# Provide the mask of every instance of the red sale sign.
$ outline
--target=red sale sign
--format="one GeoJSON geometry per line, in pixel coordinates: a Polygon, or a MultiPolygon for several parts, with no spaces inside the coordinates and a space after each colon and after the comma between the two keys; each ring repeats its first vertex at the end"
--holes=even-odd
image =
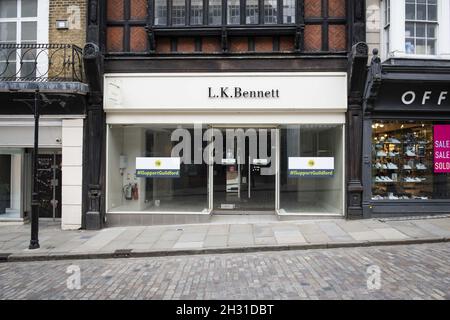
{"type": "Polygon", "coordinates": [[[450,173],[450,125],[434,125],[434,173],[450,173]]]}

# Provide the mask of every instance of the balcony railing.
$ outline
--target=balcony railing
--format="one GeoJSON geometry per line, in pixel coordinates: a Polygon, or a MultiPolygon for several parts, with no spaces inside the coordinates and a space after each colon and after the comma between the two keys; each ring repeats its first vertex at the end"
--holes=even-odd
{"type": "Polygon", "coordinates": [[[0,45],[0,81],[21,81],[44,82],[84,82],[83,62],[82,49],[73,44],[12,44],[4,43],[0,45]]]}

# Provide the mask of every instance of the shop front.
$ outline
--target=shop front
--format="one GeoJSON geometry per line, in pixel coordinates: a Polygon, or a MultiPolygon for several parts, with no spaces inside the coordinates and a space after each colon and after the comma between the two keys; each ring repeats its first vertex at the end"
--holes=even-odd
{"type": "Polygon", "coordinates": [[[363,164],[364,198],[364,216],[431,214],[450,213],[450,100],[449,89],[450,79],[447,73],[430,73],[425,70],[422,74],[414,72],[410,62],[405,62],[406,66],[398,65],[394,68],[389,64],[382,67],[381,77],[378,83],[370,82],[369,90],[371,94],[365,107],[363,164]]]}
{"type": "Polygon", "coordinates": [[[106,211],[108,225],[164,224],[173,223],[206,222],[215,214],[260,214],[275,215],[282,219],[297,218],[303,216],[343,216],[345,212],[345,166],[344,141],[347,82],[345,73],[212,73],[198,74],[187,73],[183,74],[106,74],[104,108],[106,113],[107,133],[106,211]]]}

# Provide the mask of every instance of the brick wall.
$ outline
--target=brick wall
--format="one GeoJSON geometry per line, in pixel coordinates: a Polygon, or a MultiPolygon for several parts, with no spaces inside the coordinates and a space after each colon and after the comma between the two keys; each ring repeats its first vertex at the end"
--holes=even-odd
{"type": "Polygon", "coordinates": [[[82,48],[85,44],[87,1],[85,0],[50,0],[49,7],[49,43],[57,43],[74,44],[82,48]],[[56,30],[56,20],[65,20],[66,18],[69,22],[69,29],[65,30],[56,30]]]}

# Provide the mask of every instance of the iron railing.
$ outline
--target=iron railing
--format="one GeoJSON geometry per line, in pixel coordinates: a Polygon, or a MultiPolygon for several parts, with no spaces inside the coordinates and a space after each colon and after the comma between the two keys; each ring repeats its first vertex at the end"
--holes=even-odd
{"type": "Polygon", "coordinates": [[[45,82],[60,82],[64,81],[75,82],[84,82],[83,62],[82,49],[76,45],[68,44],[20,44],[4,43],[0,45],[0,81],[22,81],[45,82]]]}

